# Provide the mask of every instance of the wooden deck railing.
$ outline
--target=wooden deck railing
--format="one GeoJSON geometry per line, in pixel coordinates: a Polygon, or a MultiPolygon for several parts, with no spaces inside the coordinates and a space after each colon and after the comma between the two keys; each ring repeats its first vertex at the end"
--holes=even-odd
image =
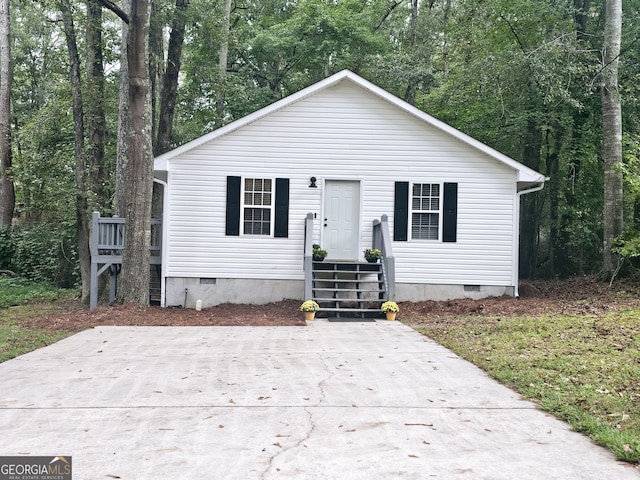
{"type": "MultiPolygon", "coordinates": [[[[121,264],[124,249],[125,229],[125,219],[118,217],[101,217],[99,212],[93,212],[91,232],[91,275],[90,298],[90,308],[96,308],[98,301],[98,278],[109,269],[110,277],[110,301],[115,300],[116,280],[118,270],[117,266],[121,264]],[[117,268],[110,269],[111,265],[117,268]]],[[[150,265],[161,265],[162,229],[162,222],[158,219],[151,219],[151,226],[150,265]]]]}
{"type": "Polygon", "coordinates": [[[382,263],[386,290],[388,300],[395,300],[395,260],[392,247],[392,243],[388,223],[388,216],[384,213],[379,220],[373,220],[373,232],[372,247],[382,250],[382,263]]]}
{"type": "MultiPolygon", "coordinates": [[[[99,212],[93,212],[92,219],[92,235],[91,250],[92,256],[103,257],[122,257],[124,246],[125,219],[120,217],[101,217],[99,212]]],[[[151,219],[151,245],[150,250],[152,256],[159,256],[161,251],[162,235],[162,222],[158,219],[151,219]]]]}
{"type": "Polygon", "coordinates": [[[312,270],[313,250],[313,213],[307,213],[305,220],[304,254],[304,273],[305,277],[304,288],[305,289],[304,296],[305,294],[304,301],[309,300],[313,298],[312,284],[313,284],[312,276],[313,276],[312,270]]]}

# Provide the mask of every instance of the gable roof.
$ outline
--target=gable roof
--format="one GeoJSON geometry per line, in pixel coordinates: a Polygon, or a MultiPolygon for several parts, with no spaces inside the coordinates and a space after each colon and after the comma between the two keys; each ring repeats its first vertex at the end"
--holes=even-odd
{"type": "Polygon", "coordinates": [[[430,125],[506,165],[517,171],[518,177],[518,182],[523,188],[536,187],[540,188],[544,183],[545,177],[541,174],[443,122],[404,101],[392,94],[348,70],[344,70],[284,98],[259,110],[161,155],[155,158],[154,165],[154,171],[169,171],[169,160],[215,139],[234,131],[334,85],[344,81],[349,81],[390,103],[430,125]]]}

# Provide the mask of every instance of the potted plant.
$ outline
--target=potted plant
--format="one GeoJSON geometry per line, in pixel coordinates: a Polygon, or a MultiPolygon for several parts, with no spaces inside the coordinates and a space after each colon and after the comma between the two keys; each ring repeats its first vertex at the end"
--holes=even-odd
{"type": "Polygon", "coordinates": [[[382,254],[381,250],[373,248],[369,248],[369,249],[364,250],[364,257],[367,261],[371,263],[376,263],[381,257],[382,259],[382,254]]]}
{"type": "Polygon", "coordinates": [[[323,261],[325,257],[326,257],[328,253],[327,250],[321,248],[319,244],[314,244],[313,247],[312,253],[314,262],[315,261],[323,261]]]}
{"type": "Polygon", "coordinates": [[[386,301],[381,305],[381,309],[386,315],[387,320],[395,320],[396,318],[397,313],[399,312],[399,308],[396,302],[390,301],[386,301]]]}
{"type": "Polygon", "coordinates": [[[305,316],[305,320],[314,320],[315,312],[320,309],[319,304],[312,300],[306,300],[300,305],[299,309],[304,312],[305,316]]]}

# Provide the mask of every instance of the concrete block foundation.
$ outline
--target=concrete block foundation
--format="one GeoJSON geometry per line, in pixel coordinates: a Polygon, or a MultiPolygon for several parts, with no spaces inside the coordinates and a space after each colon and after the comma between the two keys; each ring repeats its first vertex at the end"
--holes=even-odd
{"type": "MultiPolygon", "coordinates": [[[[290,299],[304,300],[304,280],[258,279],[198,278],[190,278],[168,277],[166,281],[165,306],[174,307],[195,308],[197,300],[201,300],[202,308],[214,306],[225,303],[252,304],[265,304],[290,299]]],[[[396,301],[401,302],[405,301],[416,302],[430,300],[439,301],[464,298],[477,299],[507,295],[514,296],[514,286],[451,285],[416,284],[396,283],[396,301]]]]}

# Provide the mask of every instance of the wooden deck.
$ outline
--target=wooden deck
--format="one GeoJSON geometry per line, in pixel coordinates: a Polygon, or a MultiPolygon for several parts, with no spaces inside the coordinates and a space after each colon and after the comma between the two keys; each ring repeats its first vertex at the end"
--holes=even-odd
{"type": "MultiPolygon", "coordinates": [[[[98,305],[98,291],[99,277],[108,270],[110,279],[109,283],[110,287],[109,301],[114,301],[117,289],[117,277],[121,267],[124,248],[125,228],[125,219],[118,217],[101,217],[99,212],[93,212],[91,232],[91,272],[90,305],[91,310],[98,305]]],[[[151,234],[150,265],[161,266],[162,232],[162,222],[158,219],[151,219],[151,234]]]]}

